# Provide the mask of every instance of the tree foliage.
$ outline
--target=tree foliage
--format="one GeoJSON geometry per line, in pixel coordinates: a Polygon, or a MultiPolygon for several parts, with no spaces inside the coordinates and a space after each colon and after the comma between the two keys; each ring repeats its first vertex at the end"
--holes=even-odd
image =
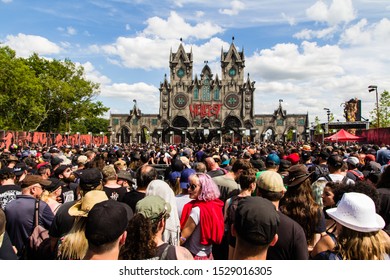
{"type": "MultiPolygon", "coordinates": [[[[379,100],[379,127],[390,127],[390,93],[387,91],[385,91],[381,93],[379,100]]],[[[375,105],[374,111],[373,109],[370,113],[372,121],[371,120],[372,127],[376,128],[378,125],[378,119],[377,108],[375,105]]]]}
{"type": "MultiPolygon", "coordinates": [[[[99,85],[85,79],[83,66],[77,66],[69,60],[50,60],[42,58],[35,54],[26,59],[16,57],[15,52],[6,46],[0,49],[0,128],[10,130],[63,132],[68,131],[82,122],[85,128],[79,132],[92,130],[86,125],[90,123],[96,125],[95,119],[109,110],[101,102],[93,101],[99,93],[99,85]]],[[[107,126],[99,128],[99,131],[107,131],[107,126]]],[[[106,124],[101,120],[100,124],[106,124]]]]}

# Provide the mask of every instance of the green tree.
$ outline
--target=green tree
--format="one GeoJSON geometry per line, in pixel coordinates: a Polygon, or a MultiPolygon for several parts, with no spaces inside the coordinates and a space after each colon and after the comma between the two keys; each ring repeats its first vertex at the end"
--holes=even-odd
{"type": "MultiPolygon", "coordinates": [[[[388,91],[385,91],[381,93],[379,100],[379,127],[390,127],[390,95],[388,91]]],[[[378,121],[378,117],[377,108],[376,105],[374,109],[370,112],[371,118],[372,119],[371,124],[372,127],[377,128],[378,121]]]]}
{"type": "MultiPolygon", "coordinates": [[[[82,122],[84,126],[89,123],[94,123],[93,119],[103,115],[109,109],[100,102],[96,102],[95,99],[99,93],[99,84],[91,82],[85,78],[84,69],[67,59],[63,61],[44,59],[35,54],[26,59],[16,57],[14,51],[6,47],[0,49],[0,124],[3,129],[22,130],[33,130],[57,132],[71,131],[73,126],[77,127],[82,122]]],[[[107,131],[107,125],[104,129],[100,128],[100,131],[107,131]]],[[[85,131],[90,131],[90,127],[85,127],[85,131]]]]}

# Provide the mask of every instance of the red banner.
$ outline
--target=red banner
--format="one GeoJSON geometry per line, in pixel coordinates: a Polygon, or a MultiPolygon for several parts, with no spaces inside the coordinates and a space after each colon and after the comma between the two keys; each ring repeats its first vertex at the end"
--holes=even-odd
{"type": "Polygon", "coordinates": [[[217,119],[220,112],[222,105],[223,104],[205,104],[200,103],[196,104],[190,104],[189,108],[192,117],[200,116],[201,118],[215,116],[217,119]]]}

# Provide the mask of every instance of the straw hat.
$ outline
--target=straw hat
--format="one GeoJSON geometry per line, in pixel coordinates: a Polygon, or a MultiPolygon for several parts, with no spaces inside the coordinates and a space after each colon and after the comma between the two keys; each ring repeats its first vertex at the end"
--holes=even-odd
{"type": "Polygon", "coordinates": [[[87,192],[83,198],[71,207],[68,211],[69,215],[74,216],[78,216],[87,217],[89,212],[95,204],[109,199],[104,191],[94,190],[91,191],[87,192]]]}

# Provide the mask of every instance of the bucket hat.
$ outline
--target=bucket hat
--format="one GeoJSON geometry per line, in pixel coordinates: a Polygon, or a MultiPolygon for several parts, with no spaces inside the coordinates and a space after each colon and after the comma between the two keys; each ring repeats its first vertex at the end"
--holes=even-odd
{"type": "Polygon", "coordinates": [[[382,217],[376,213],[374,201],[365,194],[352,192],[350,193],[345,193],[339,203],[337,207],[326,210],[327,214],[333,219],[342,225],[353,230],[360,232],[375,232],[385,227],[385,223],[382,217]]]}

